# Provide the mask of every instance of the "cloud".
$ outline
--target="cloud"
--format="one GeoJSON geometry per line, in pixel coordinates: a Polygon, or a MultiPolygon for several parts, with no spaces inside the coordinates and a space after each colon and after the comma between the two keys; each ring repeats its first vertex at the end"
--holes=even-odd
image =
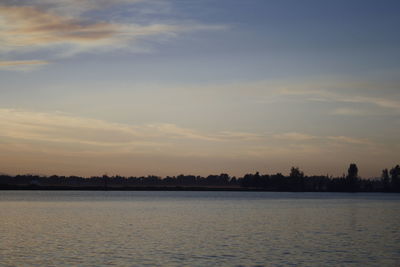
{"type": "Polygon", "coordinates": [[[29,49],[56,44],[68,43],[77,45],[85,43],[96,42],[109,39],[117,32],[117,28],[113,25],[108,23],[92,22],[86,22],[72,18],[64,17],[46,12],[30,6],[0,6],[0,14],[5,25],[0,38],[2,41],[2,49],[12,51],[14,50],[29,49]]]}
{"type": "Polygon", "coordinates": [[[0,14],[4,22],[5,26],[0,36],[2,43],[2,49],[10,51],[19,50],[30,50],[57,45],[69,45],[78,50],[86,50],[97,47],[109,46],[113,44],[123,44],[123,43],[139,37],[162,34],[171,34],[181,30],[178,26],[156,24],[143,26],[139,25],[124,25],[106,22],[88,21],[78,18],[65,17],[43,11],[36,8],[28,6],[18,7],[10,7],[4,6],[0,8],[0,14]]]}
{"type": "Polygon", "coordinates": [[[18,61],[0,61],[0,69],[15,70],[20,70],[24,71],[31,70],[41,67],[50,63],[49,61],[41,60],[20,60],[18,61]]]}
{"type": "MultiPolygon", "coordinates": [[[[180,33],[201,30],[220,30],[225,26],[213,25],[205,25],[193,23],[182,23],[178,21],[171,23],[164,23],[157,21],[156,15],[152,21],[145,23],[136,23],[132,20],[119,21],[105,15],[100,18],[89,14],[91,11],[102,10],[114,5],[128,4],[133,5],[142,1],[102,1],[86,0],[78,1],[74,0],[62,1],[45,0],[39,1],[21,1],[18,6],[12,1],[7,1],[0,5],[0,23],[1,27],[0,36],[0,52],[4,55],[23,55],[28,56],[33,52],[40,52],[47,55],[45,59],[53,59],[71,56],[84,52],[103,51],[118,49],[125,49],[133,51],[138,48],[139,41],[149,38],[164,36],[175,36],[180,33]]],[[[156,3],[152,1],[147,3],[156,3]]]]}
{"type": "Polygon", "coordinates": [[[276,134],[272,136],[277,139],[296,141],[307,141],[316,139],[316,136],[314,136],[307,134],[295,132],[288,132],[290,133],[286,133],[276,134]]]}
{"type": "Polygon", "coordinates": [[[208,144],[212,146],[218,143],[230,146],[258,143],[267,144],[271,146],[281,146],[283,141],[287,144],[307,145],[313,142],[316,144],[327,143],[368,144],[373,143],[367,139],[342,136],[318,136],[295,132],[268,134],[228,131],[224,131],[213,133],[206,133],[168,123],[163,123],[139,125],[134,125],[110,122],[94,119],[74,116],[58,112],[52,113],[36,112],[11,109],[0,109],[0,125],[2,130],[0,136],[18,140],[26,140],[69,144],[73,143],[92,146],[106,147],[141,146],[164,146],[179,145],[180,142],[196,142],[199,144],[208,144]]]}
{"type": "MultiPolygon", "coordinates": [[[[364,104],[373,105],[380,108],[389,109],[393,111],[400,112],[400,100],[398,95],[389,94],[379,96],[379,93],[385,93],[385,87],[384,83],[380,84],[359,83],[351,82],[328,82],[323,83],[296,84],[285,86],[277,91],[278,94],[284,96],[295,96],[299,99],[310,101],[331,102],[337,102],[355,104],[364,104]]],[[[357,115],[362,115],[361,112],[355,111],[355,109],[345,108],[334,110],[333,114],[344,115],[354,115],[358,113],[357,115]]],[[[398,84],[394,84],[388,88],[400,88],[398,84]]]]}
{"type": "Polygon", "coordinates": [[[170,170],[172,175],[185,170],[192,172],[193,168],[207,172],[221,169],[219,163],[224,162],[226,171],[233,170],[240,172],[247,170],[252,171],[268,164],[277,164],[286,168],[291,164],[302,165],[313,165],[320,161],[325,161],[336,166],[337,161],[349,161],[364,155],[374,159],[381,158],[389,153],[395,153],[398,148],[388,147],[361,137],[339,136],[321,136],[298,132],[270,133],[258,133],[229,131],[207,132],[168,123],[157,123],[138,125],[123,123],[117,123],[101,120],[76,116],[59,112],[40,112],[0,108],[0,149],[3,153],[2,161],[15,167],[4,170],[18,173],[22,170],[37,170],[48,173],[48,168],[57,173],[63,172],[74,173],[79,169],[79,173],[92,174],[112,168],[118,173],[122,170],[128,173],[134,169],[146,175],[155,170],[170,170]],[[140,165],[132,167],[132,161],[140,165]],[[91,167],[90,171],[86,169],[89,163],[91,167]]]}
{"type": "Polygon", "coordinates": [[[262,134],[253,133],[247,132],[239,132],[227,131],[223,131],[216,135],[224,140],[234,140],[253,141],[262,140],[266,138],[266,136],[262,134]]]}
{"type": "Polygon", "coordinates": [[[38,60],[27,60],[25,61],[0,61],[0,66],[12,66],[29,65],[41,65],[50,63],[48,61],[38,60]]]}
{"type": "Polygon", "coordinates": [[[159,146],[160,147],[172,145],[185,140],[210,143],[233,141],[241,140],[250,134],[230,132],[224,132],[213,134],[204,133],[191,129],[180,127],[174,124],[164,123],[140,125],[133,125],[109,122],[101,120],[79,117],[61,113],[51,113],[35,112],[11,109],[0,109],[0,126],[2,129],[0,136],[17,140],[37,141],[51,143],[77,144],[91,146],[105,147],[118,149],[124,147],[146,146],[153,147],[159,146]]]}
{"type": "Polygon", "coordinates": [[[359,103],[363,103],[372,104],[380,107],[397,110],[398,111],[400,111],[400,101],[396,100],[389,99],[385,98],[371,97],[364,97],[360,96],[362,97],[353,97],[347,100],[347,102],[359,103]]]}
{"type": "Polygon", "coordinates": [[[337,108],[331,112],[332,115],[336,115],[351,116],[359,116],[364,115],[367,113],[364,111],[359,109],[349,108],[337,108]]]}
{"type": "Polygon", "coordinates": [[[111,1],[107,0],[20,0],[16,1],[10,0],[4,0],[4,5],[19,6],[35,6],[41,9],[47,10],[63,15],[73,16],[77,16],[81,15],[86,12],[93,10],[104,9],[109,8],[116,5],[127,4],[133,4],[143,2],[157,2],[152,0],[149,1],[145,0],[115,0],[111,1]]]}
{"type": "Polygon", "coordinates": [[[341,143],[349,144],[366,145],[373,145],[373,141],[372,143],[369,139],[363,138],[356,138],[345,136],[328,136],[327,139],[330,140],[341,143]]]}
{"type": "Polygon", "coordinates": [[[177,139],[182,138],[193,139],[209,141],[221,141],[222,139],[209,135],[202,134],[190,129],[184,128],[179,127],[174,124],[163,123],[161,124],[151,124],[146,126],[153,130],[154,130],[155,133],[162,133],[165,137],[177,139]]]}
{"type": "Polygon", "coordinates": [[[239,99],[242,104],[248,101],[261,104],[305,102],[322,102],[331,103],[339,107],[335,108],[331,113],[337,115],[369,115],[374,111],[380,109],[384,109],[388,111],[400,112],[400,81],[394,82],[379,81],[369,82],[368,78],[358,81],[334,78],[328,79],[321,81],[311,81],[296,80],[292,81],[276,80],[264,80],[248,82],[237,82],[229,84],[212,84],[199,87],[188,86],[184,87],[184,91],[190,89],[193,91],[197,90],[210,95],[214,96],[219,94],[228,99],[239,99]],[[374,108],[371,112],[371,107],[374,108]]]}
{"type": "Polygon", "coordinates": [[[312,147],[317,146],[322,147],[340,144],[343,145],[356,145],[375,146],[376,144],[370,140],[366,138],[360,138],[345,136],[321,136],[311,135],[303,133],[293,132],[286,133],[281,133],[272,135],[276,140],[280,140],[285,141],[288,146],[293,144],[298,145],[304,148],[311,145],[312,147]]]}

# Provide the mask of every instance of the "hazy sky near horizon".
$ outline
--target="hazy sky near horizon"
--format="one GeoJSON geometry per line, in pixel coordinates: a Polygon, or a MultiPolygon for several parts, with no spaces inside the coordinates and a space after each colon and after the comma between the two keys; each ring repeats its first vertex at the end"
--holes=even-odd
{"type": "Polygon", "coordinates": [[[234,176],[257,171],[264,173],[288,172],[291,166],[298,166],[308,174],[342,175],[352,161],[358,164],[362,177],[379,176],[382,169],[391,167],[400,162],[400,1],[343,0],[331,1],[309,0],[186,0],[0,0],[0,172],[78,175],[100,175],[104,173],[126,175],[176,175],[182,173],[200,175],[226,172],[234,176]]]}

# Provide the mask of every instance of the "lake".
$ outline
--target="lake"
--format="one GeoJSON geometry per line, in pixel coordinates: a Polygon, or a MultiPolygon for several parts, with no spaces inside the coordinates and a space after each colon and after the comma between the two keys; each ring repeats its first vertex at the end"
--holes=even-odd
{"type": "Polygon", "coordinates": [[[214,192],[153,192],[83,191],[0,191],[0,266],[400,266],[400,194],[360,193],[350,194],[344,193],[214,192]]]}

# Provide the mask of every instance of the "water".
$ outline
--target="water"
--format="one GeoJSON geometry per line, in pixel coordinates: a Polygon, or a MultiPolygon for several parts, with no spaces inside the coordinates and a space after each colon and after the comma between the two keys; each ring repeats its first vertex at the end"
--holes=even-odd
{"type": "Polygon", "coordinates": [[[236,192],[99,192],[35,191],[0,191],[0,266],[289,266],[400,266],[400,195],[390,194],[294,193],[236,192]]]}

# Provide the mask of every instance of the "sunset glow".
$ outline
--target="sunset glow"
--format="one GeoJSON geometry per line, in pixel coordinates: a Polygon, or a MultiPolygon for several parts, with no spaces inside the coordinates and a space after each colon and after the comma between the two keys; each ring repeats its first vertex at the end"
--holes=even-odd
{"type": "Polygon", "coordinates": [[[362,177],[379,177],[382,169],[396,165],[400,158],[400,17],[400,4],[396,1],[388,1],[381,5],[373,1],[307,1],[307,7],[300,1],[230,1],[119,0],[115,1],[91,0],[53,0],[9,1],[0,2],[0,172],[9,174],[28,173],[90,176],[103,174],[138,175],[161,175],[227,173],[237,175],[258,171],[265,173],[288,173],[291,166],[300,166],[306,174],[340,175],[347,171],[348,163],[357,162],[362,177]]]}

